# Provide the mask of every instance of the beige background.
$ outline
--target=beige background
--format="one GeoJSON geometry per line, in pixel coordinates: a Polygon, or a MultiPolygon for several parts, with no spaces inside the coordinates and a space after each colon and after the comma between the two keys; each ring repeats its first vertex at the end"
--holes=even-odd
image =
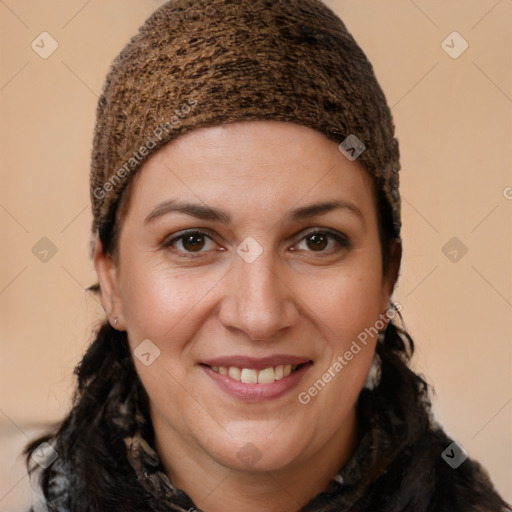
{"type": "MultiPolygon", "coordinates": [[[[395,299],[402,304],[405,322],[417,345],[415,364],[436,387],[435,412],[447,430],[471,455],[485,465],[502,496],[512,502],[512,264],[512,149],[512,0],[421,1],[417,0],[332,0],[327,2],[343,19],[372,62],[393,111],[401,145],[404,257],[395,299]],[[455,30],[470,44],[467,50],[455,60],[444,51],[441,42],[455,30]],[[441,250],[453,236],[467,247],[467,254],[454,263],[441,250]]],[[[40,424],[62,417],[68,407],[74,382],[72,373],[90,339],[93,321],[103,316],[101,307],[84,289],[96,279],[89,257],[89,226],[88,169],[96,103],[110,62],[149,14],[164,2],[143,0],[23,0],[0,0],[1,73],[0,77],[1,139],[0,239],[1,243],[0,286],[0,430],[2,434],[0,476],[0,510],[14,510],[28,499],[28,481],[16,453],[40,424]],[[30,46],[42,31],[50,33],[60,46],[48,59],[42,59],[30,46]],[[31,251],[42,237],[50,238],[58,252],[44,264],[31,251]]],[[[455,38],[454,51],[461,47],[455,38]]]]}

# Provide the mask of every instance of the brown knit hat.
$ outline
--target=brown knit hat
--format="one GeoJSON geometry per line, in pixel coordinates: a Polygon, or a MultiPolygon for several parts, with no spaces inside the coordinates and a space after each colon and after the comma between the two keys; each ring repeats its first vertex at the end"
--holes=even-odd
{"type": "Polygon", "coordinates": [[[387,199],[392,211],[395,237],[400,236],[399,151],[390,110],[370,63],[340,19],[319,0],[171,0],[152,14],[112,64],[98,105],[90,179],[94,233],[111,225],[124,187],[149,156],[166,143],[197,127],[254,119],[271,119],[298,123],[319,131],[340,145],[340,150],[350,159],[357,157],[387,199]]]}

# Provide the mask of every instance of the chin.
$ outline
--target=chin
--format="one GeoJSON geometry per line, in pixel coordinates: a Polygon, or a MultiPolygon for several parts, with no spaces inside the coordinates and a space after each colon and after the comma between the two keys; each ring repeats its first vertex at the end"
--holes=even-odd
{"type": "MultiPolygon", "coordinates": [[[[229,437],[223,440],[223,447],[220,451],[218,448],[211,454],[219,463],[233,470],[239,471],[264,472],[281,470],[292,463],[308,445],[301,437],[298,443],[290,443],[290,435],[284,435],[270,439],[264,435],[254,435],[252,436],[245,436],[243,440],[229,437]]],[[[208,447],[204,448],[208,451],[208,447]]]]}

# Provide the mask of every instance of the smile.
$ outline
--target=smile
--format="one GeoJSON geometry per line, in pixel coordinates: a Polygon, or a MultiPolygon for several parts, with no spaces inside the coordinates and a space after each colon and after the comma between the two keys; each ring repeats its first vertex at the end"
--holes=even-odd
{"type": "Polygon", "coordinates": [[[239,357],[219,358],[201,363],[200,366],[209,378],[213,380],[222,391],[239,400],[253,402],[259,402],[280,397],[297,387],[305,374],[314,363],[309,359],[291,356],[275,356],[261,359],[239,357]]]}
{"type": "Polygon", "coordinates": [[[210,367],[213,371],[222,375],[226,375],[237,381],[248,384],[268,384],[282,379],[288,376],[300,366],[296,364],[288,364],[286,365],[279,365],[275,367],[269,367],[262,370],[258,370],[249,368],[239,368],[235,366],[226,367],[224,366],[212,366],[210,367]]]}

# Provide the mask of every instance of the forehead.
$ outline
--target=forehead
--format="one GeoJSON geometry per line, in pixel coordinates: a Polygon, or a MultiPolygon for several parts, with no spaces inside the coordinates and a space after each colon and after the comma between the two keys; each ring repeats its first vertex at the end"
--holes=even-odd
{"type": "Polygon", "coordinates": [[[328,198],[343,199],[354,203],[369,215],[373,215],[375,208],[375,188],[373,180],[357,161],[350,161],[341,154],[336,143],[328,139],[321,133],[305,126],[277,121],[258,121],[240,122],[196,129],[176,139],[154,153],[131,180],[129,184],[130,209],[141,215],[154,205],[170,198],[182,198],[259,216],[279,212],[300,204],[328,198]]]}

